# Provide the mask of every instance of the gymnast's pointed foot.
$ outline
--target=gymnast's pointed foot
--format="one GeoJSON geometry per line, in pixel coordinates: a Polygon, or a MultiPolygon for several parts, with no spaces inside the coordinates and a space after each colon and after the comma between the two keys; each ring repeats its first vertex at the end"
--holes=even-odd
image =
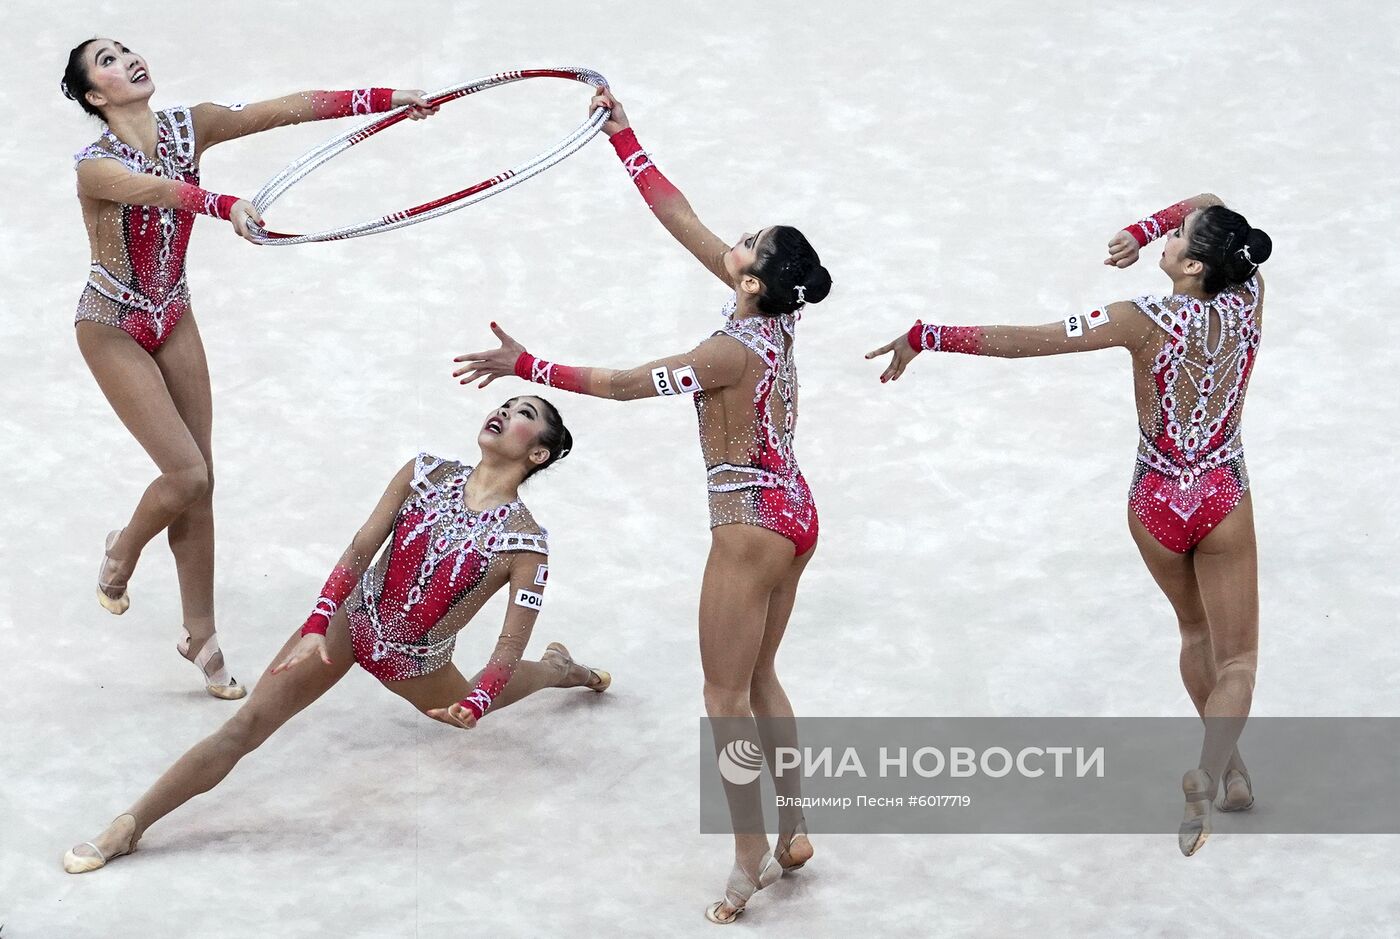
{"type": "Polygon", "coordinates": [[[601,693],[607,690],[611,683],[611,676],[609,672],[591,668],[576,663],[563,643],[550,642],[540,660],[560,668],[563,673],[563,678],[560,683],[559,687],[586,687],[596,692],[601,693]]]}
{"type": "Polygon", "coordinates": [[[1194,769],[1183,775],[1182,788],[1185,797],[1184,816],[1178,832],[1179,847],[1184,856],[1190,857],[1204,845],[1211,832],[1211,805],[1215,795],[1215,784],[1208,773],[1201,769],[1194,769]]]}
{"type": "Polygon", "coordinates": [[[814,855],[814,849],[808,837],[805,819],[799,821],[790,834],[780,834],[773,854],[785,872],[795,871],[803,867],[814,855]]]}
{"type": "Polygon", "coordinates": [[[94,839],[77,845],[65,854],[63,861],[65,871],[71,874],[78,874],[97,870],[116,858],[134,852],[138,839],[135,817],[130,814],[123,814],[115,819],[106,830],[94,839]]]}
{"type": "Polygon", "coordinates": [[[105,542],[103,559],[99,569],[96,594],[99,604],[110,613],[120,615],[127,611],[130,605],[127,583],[130,573],[124,562],[113,558],[110,552],[124,530],[109,531],[105,542]]]}
{"type": "Polygon", "coordinates": [[[781,878],[784,869],[770,852],[765,852],[759,862],[758,875],[756,879],[736,860],[727,881],[724,899],[713,903],[706,909],[705,916],[710,922],[721,925],[732,924],[745,909],[748,901],[756,891],[769,887],[781,878]]]}
{"type": "Polygon", "coordinates": [[[1240,812],[1250,810],[1255,802],[1252,787],[1252,781],[1246,771],[1231,769],[1224,774],[1224,793],[1215,806],[1222,812],[1240,812]]]}
{"type": "Polygon", "coordinates": [[[243,698],[247,693],[247,689],[228,673],[224,663],[224,658],[218,644],[216,633],[211,633],[195,655],[191,655],[192,637],[186,628],[181,640],[177,645],[177,651],[200,670],[207,694],[225,700],[235,700],[243,698]]]}

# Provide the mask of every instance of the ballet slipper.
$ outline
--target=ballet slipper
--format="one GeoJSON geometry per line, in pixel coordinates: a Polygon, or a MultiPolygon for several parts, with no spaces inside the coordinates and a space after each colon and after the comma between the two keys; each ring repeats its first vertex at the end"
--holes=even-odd
{"type": "Polygon", "coordinates": [[[1226,772],[1225,777],[1224,791],[1219,800],[1215,804],[1217,809],[1223,812],[1241,812],[1251,809],[1255,800],[1252,788],[1252,781],[1247,772],[1232,769],[1226,772]],[[1233,782],[1236,778],[1243,782],[1248,798],[1244,800],[1236,800],[1232,801],[1228,798],[1233,782]]]}
{"type": "Polygon", "coordinates": [[[64,870],[70,874],[80,874],[100,869],[113,859],[134,852],[136,839],[135,819],[129,812],[114,819],[114,823],[122,817],[133,817],[133,831],[126,848],[110,856],[105,855],[95,843],[90,841],[83,842],[66,852],[63,861],[64,870]],[[85,846],[91,848],[95,855],[78,855],[75,850],[85,846]]]}
{"type": "Polygon", "coordinates": [[[814,855],[814,850],[808,838],[805,819],[795,827],[793,834],[789,838],[785,846],[780,842],[774,853],[775,857],[782,867],[785,873],[795,871],[802,868],[814,855]]]}
{"type": "Polygon", "coordinates": [[[1204,769],[1194,769],[1183,775],[1182,788],[1186,800],[1183,820],[1179,828],[1178,836],[1179,848],[1185,857],[1193,856],[1206,842],[1211,832],[1211,804],[1214,797],[1214,785],[1209,774],[1204,769]]]}
{"type": "Polygon", "coordinates": [[[205,691],[212,696],[225,700],[235,700],[243,698],[247,693],[247,689],[229,675],[226,666],[222,665],[211,674],[207,665],[220,651],[216,634],[211,634],[196,657],[191,659],[189,653],[191,642],[191,636],[186,628],[182,639],[177,645],[177,650],[186,660],[191,661],[200,671],[205,683],[205,691]]]}
{"type": "Polygon", "coordinates": [[[126,584],[114,584],[103,580],[108,564],[111,560],[109,553],[114,543],[125,529],[110,531],[105,542],[103,559],[99,569],[96,594],[99,604],[111,614],[120,615],[126,612],[130,605],[129,595],[126,584]],[[118,595],[112,592],[119,590],[118,595]]]}
{"type": "MultiPolygon", "coordinates": [[[[610,685],[612,679],[609,672],[590,668],[586,666],[581,666],[589,671],[593,678],[584,686],[598,693],[604,693],[610,685]]],[[[574,661],[566,647],[560,642],[552,642],[547,645],[545,654],[541,658],[552,656],[562,659],[566,670],[570,665],[579,664],[574,661]]]]}
{"type": "Polygon", "coordinates": [[[724,900],[713,902],[706,910],[705,915],[710,922],[721,925],[733,924],[744,910],[748,901],[756,891],[769,887],[780,879],[784,871],[771,852],[766,852],[761,860],[758,880],[754,881],[736,860],[726,885],[724,900]],[[719,913],[727,905],[731,911],[726,915],[719,913]]]}

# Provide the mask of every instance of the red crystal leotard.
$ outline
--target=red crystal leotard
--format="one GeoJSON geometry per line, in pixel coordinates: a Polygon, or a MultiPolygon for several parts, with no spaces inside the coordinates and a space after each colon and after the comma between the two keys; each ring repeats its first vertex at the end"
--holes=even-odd
{"type": "Polygon", "coordinates": [[[795,328],[802,312],[775,317],[735,318],[736,302],[732,297],[725,308],[726,326],[714,335],[737,339],[762,362],[763,371],[752,391],[752,429],[746,429],[747,459],[741,463],[730,462],[733,442],[712,432],[707,434],[707,424],[725,428],[724,413],[711,417],[707,410],[716,407],[714,393],[701,390],[695,396],[702,451],[707,470],[711,528],[732,523],[757,525],[791,539],[799,556],[814,546],[818,535],[818,518],[812,495],[793,452],[798,400],[798,385],[794,357],[795,328]]]}
{"type": "Polygon", "coordinates": [[[465,503],[465,486],[473,468],[423,453],[415,461],[410,494],[398,511],[389,543],[349,595],[345,608],[357,662],[375,677],[390,682],[432,673],[450,662],[457,632],[508,579],[513,555],[528,553],[540,556],[522,561],[535,564],[534,582],[542,588],[546,576],[547,534],[520,500],[481,512],[465,503]]]}
{"type": "Polygon", "coordinates": [[[1165,334],[1151,368],[1158,400],[1154,422],[1141,425],[1137,465],[1130,491],[1130,505],[1135,515],[1162,544],[1179,553],[1193,548],[1237,506],[1249,485],[1240,433],[1245,393],[1261,337],[1257,316],[1260,289],[1255,277],[1206,301],[1182,295],[1134,300],[1135,306],[1165,334]]]}

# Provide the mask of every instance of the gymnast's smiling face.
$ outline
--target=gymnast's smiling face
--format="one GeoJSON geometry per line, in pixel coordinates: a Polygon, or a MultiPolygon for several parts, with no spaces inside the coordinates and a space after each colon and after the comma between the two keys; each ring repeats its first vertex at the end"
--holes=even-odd
{"type": "Polygon", "coordinates": [[[148,100],[155,90],[145,60],[122,44],[110,39],[99,38],[88,43],[83,53],[88,77],[92,87],[86,95],[88,101],[99,108],[109,108],[148,100]]]}
{"type": "Polygon", "coordinates": [[[520,396],[510,399],[489,413],[478,434],[477,440],[483,455],[493,455],[507,462],[521,463],[527,470],[548,460],[550,455],[550,450],[539,441],[546,425],[541,415],[541,401],[533,396],[520,396]]]}

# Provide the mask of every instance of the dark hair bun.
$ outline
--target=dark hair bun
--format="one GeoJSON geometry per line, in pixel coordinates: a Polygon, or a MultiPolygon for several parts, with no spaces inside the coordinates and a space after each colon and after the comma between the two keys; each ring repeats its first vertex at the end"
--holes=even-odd
{"type": "Polygon", "coordinates": [[[1212,295],[1247,281],[1271,254],[1272,241],[1264,231],[1251,228],[1244,216],[1222,205],[1213,205],[1201,210],[1191,228],[1187,256],[1201,261],[1204,266],[1202,289],[1212,295]]]}
{"type": "Polygon", "coordinates": [[[757,257],[748,272],[764,282],[764,290],[757,302],[759,312],[767,316],[789,315],[806,303],[818,303],[827,296],[832,286],[830,274],[822,264],[815,250],[800,231],[790,226],[772,226],[758,247],[757,257]]]}
{"type": "Polygon", "coordinates": [[[1249,232],[1246,242],[1249,260],[1256,265],[1262,264],[1270,257],[1272,250],[1272,242],[1270,236],[1261,229],[1253,229],[1249,232]]]}

